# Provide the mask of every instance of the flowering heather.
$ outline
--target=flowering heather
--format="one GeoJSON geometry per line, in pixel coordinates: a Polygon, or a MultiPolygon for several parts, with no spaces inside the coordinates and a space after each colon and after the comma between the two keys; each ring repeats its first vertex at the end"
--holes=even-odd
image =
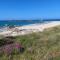
{"type": "Polygon", "coordinates": [[[17,43],[15,43],[15,47],[17,48],[21,48],[22,47],[21,44],[17,43]]]}
{"type": "Polygon", "coordinates": [[[9,55],[13,53],[14,49],[18,50],[18,52],[22,52],[19,50],[23,48],[22,47],[19,43],[14,43],[12,44],[8,44],[1,47],[0,48],[0,52],[4,52],[2,53],[9,55]]]}
{"type": "Polygon", "coordinates": [[[24,48],[21,44],[17,43],[15,44],[15,48],[19,50],[20,52],[24,52],[24,48]]]}
{"type": "Polygon", "coordinates": [[[3,49],[4,53],[8,55],[11,54],[14,48],[14,44],[8,44],[10,45],[5,45],[3,49]]]}

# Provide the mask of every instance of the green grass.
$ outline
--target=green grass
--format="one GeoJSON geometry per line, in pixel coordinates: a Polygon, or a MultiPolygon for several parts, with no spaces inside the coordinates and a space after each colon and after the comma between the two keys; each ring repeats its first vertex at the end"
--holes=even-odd
{"type": "MultiPolygon", "coordinates": [[[[25,49],[24,53],[16,54],[11,56],[10,60],[60,60],[60,26],[52,28],[46,30],[42,32],[34,33],[27,35],[21,36],[17,36],[15,37],[15,41],[17,41],[21,43],[24,47],[25,49]]],[[[9,58],[10,57],[4,55],[0,57],[0,60],[8,60],[9,58]]]]}

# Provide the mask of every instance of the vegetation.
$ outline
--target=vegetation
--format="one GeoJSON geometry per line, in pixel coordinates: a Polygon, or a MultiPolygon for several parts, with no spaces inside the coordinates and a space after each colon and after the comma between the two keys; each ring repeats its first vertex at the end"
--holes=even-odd
{"type": "MultiPolygon", "coordinates": [[[[45,30],[42,32],[34,33],[27,35],[21,36],[17,36],[13,39],[15,39],[15,42],[19,42],[25,49],[26,50],[22,53],[16,54],[18,53],[13,54],[9,56],[4,55],[0,56],[0,60],[9,60],[7,59],[14,60],[60,60],[60,26],[52,28],[50,28],[46,30],[45,30]]],[[[4,39],[3,38],[3,40],[4,40],[4,39]]]]}

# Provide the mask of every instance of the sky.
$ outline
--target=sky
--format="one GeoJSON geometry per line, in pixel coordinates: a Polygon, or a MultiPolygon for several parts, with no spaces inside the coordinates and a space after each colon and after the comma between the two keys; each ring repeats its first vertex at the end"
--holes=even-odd
{"type": "Polygon", "coordinates": [[[0,20],[6,19],[10,20],[11,19],[60,19],[60,0],[0,0],[0,20]]]}

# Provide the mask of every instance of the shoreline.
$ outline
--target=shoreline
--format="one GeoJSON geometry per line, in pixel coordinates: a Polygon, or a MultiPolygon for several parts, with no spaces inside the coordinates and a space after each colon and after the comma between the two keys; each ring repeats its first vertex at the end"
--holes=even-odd
{"type": "Polygon", "coordinates": [[[0,35],[5,36],[15,36],[22,35],[29,34],[33,32],[42,32],[46,29],[60,25],[60,21],[53,21],[51,22],[39,24],[33,24],[22,26],[16,27],[9,29],[11,28],[7,28],[6,31],[0,32],[0,35]]]}

